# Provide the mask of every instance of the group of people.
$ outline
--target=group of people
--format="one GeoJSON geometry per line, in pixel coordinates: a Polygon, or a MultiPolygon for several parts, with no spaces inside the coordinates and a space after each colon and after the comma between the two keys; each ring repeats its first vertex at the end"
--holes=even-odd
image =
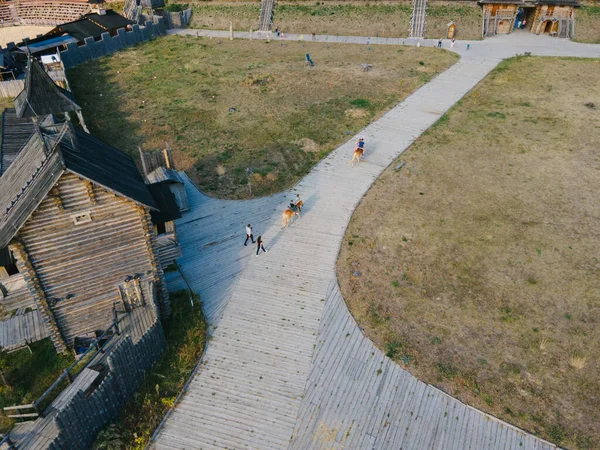
{"type": "MultiPolygon", "coordinates": [[[[437,46],[438,48],[442,48],[443,41],[443,37],[438,40],[437,46]]],[[[455,38],[452,38],[450,41],[450,48],[454,48],[455,46],[455,38]]],[[[466,49],[469,50],[470,48],[470,43],[467,43],[466,45],[466,49]]]]}
{"type": "Polygon", "coordinates": [[[252,244],[257,243],[256,257],[260,256],[259,255],[260,250],[262,250],[265,254],[268,250],[265,250],[262,238],[262,235],[259,235],[255,242],[255,239],[254,241],[252,225],[249,222],[246,227],[246,239],[243,246],[247,246],[247,243],[249,239],[251,240],[252,244]]]}
{"type": "MultiPolygon", "coordinates": [[[[243,246],[247,246],[248,240],[257,245],[256,253],[256,257],[258,257],[261,250],[265,253],[269,252],[264,248],[264,243],[261,235],[260,234],[256,240],[254,240],[253,229],[249,222],[246,227],[246,238],[243,246]]],[[[301,199],[299,194],[295,194],[295,196],[290,200],[289,209],[294,212],[298,211],[302,203],[301,199]]]]}
{"type": "MultiPolygon", "coordinates": [[[[264,248],[264,244],[262,239],[262,235],[257,238],[255,242],[253,234],[253,229],[250,223],[246,227],[246,238],[243,246],[247,246],[248,240],[257,245],[256,253],[256,257],[258,257],[261,250],[265,253],[268,251],[264,248]]],[[[288,209],[294,213],[294,214],[299,215],[303,203],[301,199],[300,194],[295,194],[290,201],[288,209]]],[[[361,151],[361,157],[364,150],[365,143],[364,138],[360,137],[357,142],[355,147],[354,152],[361,151]]]]}

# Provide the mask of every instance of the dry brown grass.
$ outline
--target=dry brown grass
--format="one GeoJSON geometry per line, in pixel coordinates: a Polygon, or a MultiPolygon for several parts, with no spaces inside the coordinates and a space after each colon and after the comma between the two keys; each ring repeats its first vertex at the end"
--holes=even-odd
{"type": "Polygon", "coordinates": [[[576,32],[575,40],[588,43],[600,43],[600,5],[596,4],[597,5],[590,4],[577,9],[575,15],[575,34],[576,32]]]}
{"type": "Polygon", "coordinates": [[[90,129],[97,136],[137,157],[138,146],[145,150],[159,149],[167,140],[174,151],[176,167],[187,171],[203,190],[219,197],[243,198],[248,196],[246,168],[253,168],[252,191],[255,196],[277,192],[293,184],[319,160],[383,112],[396,104],[424,83],[456,61],[457,55],[430,48],[352,45],[328,45],[324,43],[289,42],[282,46],[275,42],[207,39],[193,37],[169,36],[82,65],[68,72],[71,86],[90,129]],[[305,53],[309,53],[317,66],[308,69],[305,63],[305,53]],[[373,64],[373,70],[362,72],[361,63],[373,64]],[[362,110],[362,114],[345,114],[352,108],[362,110]]]}
{"type": "Polygon", "coordinates": [[[407,163],[400,173],[388,168],[368,193],[351,219],[338,262],[338,275],[347,304],[369,337],[391,356],[418,377],[475,406],[569,448],[600,448],[600,325],[600,226],[600,153],[600,109],[589,108],[586,103],[600,104],[600,60],[546,59],[530,57],[506,61],[471,92],[400,158],[407,163]],[[351,276],[360,263],[360,278],[351,276]]]}
{"type": "MultiPolygon", "coordinates": [[[[281,2],[276,6],[274,24],[287,33],[309,33],[339,35],[379,36],[384,37],[408,37],[413,2],[377,2],[359,1],[349,2],[327,1],[325,2],[281,2]]],[[[438,38],[446,35],[448,22],[453,21],[457,24],[457,39],[481,39],[481,22],[482,18],[481,7],[475,2],[435,2],[429,4],[426,31],[427,37],[438,38]]],[[[222,2],[202,2],[193,4],[194,12],[191,26],[197,28],[220,29],[228,29],[231,21],[235,30],[246,30],[257,27],[260,8],[260,3],[239,3],[226,4],[222,2]]]]}
{"type": "Polygon", "coordinates": [[[575,351],[573,352],[572,352],[569,358],[569,365],[573,368],[579,370],[584,369],[587,365],[587,357],[579,354],[575,351]]]}

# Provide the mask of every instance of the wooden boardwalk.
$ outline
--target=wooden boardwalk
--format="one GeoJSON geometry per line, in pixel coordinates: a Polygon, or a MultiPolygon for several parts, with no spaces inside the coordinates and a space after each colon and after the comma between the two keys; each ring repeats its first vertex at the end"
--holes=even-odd
{"type": "MultiPolygon", "coordinates": [[[[353,169],[349,164],[354,138],[324,159],[293,189],[301,193],[306,206],[302,217],[285,230],[280,230],[280,215],[291,193],[247,202],[231,202],[208,199],[188,184],[193,209],[177,224],[184,256],[180,263],[187,281],[201,295],[214,328],[203,359],[175,409],[156,432],[151,449],[294,448],[358,449],[386,448],[393,449],[546,449],[554,446],[470,407],[417,380],[382,354],[365,336],[349,314],[337,287],[334,264],[348,221],[362,197],[380,173],[446,111],[482,79],[505,56],[516,53],[514,48],[490,47],[469,54],[360,133],[366,139],[366,161],[353,169]],[[246,221],[261,229],[268,252],[255,259],[254,248],[242,247],[246,221]]],[[[174,273],[170,277],[171,287],[182,287],[181,279],[174,273]]]]}
{"type": "Polygon", "coordinates": [[[50,336],[50,334],[44,322],[42,314],[38,309],[31,311],[19,311],[10,318],[0,321],[0,348],[6,350],[10,350],[24,346],[27,343],[32,343],[43,339],[50,336]]]}

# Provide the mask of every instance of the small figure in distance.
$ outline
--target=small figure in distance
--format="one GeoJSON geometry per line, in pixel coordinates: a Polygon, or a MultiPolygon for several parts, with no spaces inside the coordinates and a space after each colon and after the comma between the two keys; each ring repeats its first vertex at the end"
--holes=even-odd
{"type": "Polygon", "coordinates": [[[354,167],[355,160],[359,165],[361,159],[363,158],[365,149],[364,146],[364,138],[360,137],[355,147],[351,161],[352,166],[354,167]]]}

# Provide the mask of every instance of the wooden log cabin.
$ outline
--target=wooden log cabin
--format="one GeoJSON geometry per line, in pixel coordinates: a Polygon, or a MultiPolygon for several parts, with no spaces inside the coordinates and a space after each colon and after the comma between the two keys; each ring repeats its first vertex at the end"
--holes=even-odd
{"type": "MultiPolygon", "coordinates": [[[[154,304],[164,314],[170,314],[170,306],[159,258],[158,242],[152,215],[164,228],[170,222],[169,231],[176,237],[173,220],[179,216],[179,210],[169,189],[149,188],[131,158],[123,152],[74,127],[70,120],[59,120],[62,111],[76,110],[77,106],[68,96],[45,97],[31,91],[15,99],[15,111],[5,112],[3,122],[10,125],[4,130],[0,171],[0,304],[9,309],[23,304],[39,312],[40,326],[47,332],[58,352],[72,348],[77,337],[89,337],[111,325],[114,309],[129,310],[139,305],[154,304]],[[6,156],[6,143],[11,143],[12,151],[6,156]]],[[[36,62],[32,62],[25,85],[46,92],[54,92],[55,85],[36,62]]],[[[167,259],[179,256],[172,251],[167,253],[167,259]]]]}
{"type": "Polygon", "coordinates": [[[552,36],[567,38],[574,38],[575,26],[575,9],[581,5],[575,0],[527,0],[523,1],[509,0],[480,0],[483,10],[482,36],[493,36],[499,34],[508,34],[514,31],[524,31],[538,34],[548,34],[552,36]]]}

